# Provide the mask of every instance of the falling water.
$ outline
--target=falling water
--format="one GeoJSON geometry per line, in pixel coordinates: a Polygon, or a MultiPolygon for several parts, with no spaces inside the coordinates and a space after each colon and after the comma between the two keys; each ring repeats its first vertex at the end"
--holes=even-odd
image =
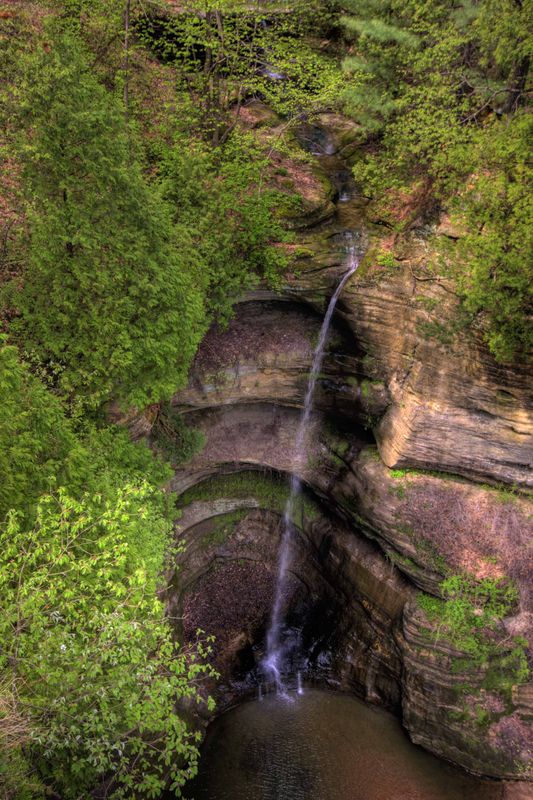
{"type": "Polygon", "coordinates": [[[320,373],[325,352],[325,347],[333,314],[340,295],[349,277],[357,270],[359,263],[355,247],[351,246],[349,251],[347,271],[341,280],[328,306],[320,332],[319,340],[314,353],[312,366],[308,381],[303,410],[297,431],[293,453],[293,472],[290,479],[290,490],[283,517],[283,530],[278,565],[278,572],[275,596],[271,614],[269,629],[267,633],[267,648],[263,668],[268,681],[273,681],[279,694],[286,695],[286,689],[283,678],[283,671],[282,612],[282,606],[285,589],[287,573],[290,567],[290,545],[292,522],[298,498],[302,490],[302,484],[296,473],[297,469],[305,464],[307,452],[306,437],[313,407],[313,403],[317,380],[320,373]]]}
{"type": "Polygon", "coordinates": [[[369,663],[365,682],[366,696],[366,700],[370,702],[376,698],[376,694],[374,686],[375,682],[376,666],[376,662],[374,654],[371,654],[369,663]]]}

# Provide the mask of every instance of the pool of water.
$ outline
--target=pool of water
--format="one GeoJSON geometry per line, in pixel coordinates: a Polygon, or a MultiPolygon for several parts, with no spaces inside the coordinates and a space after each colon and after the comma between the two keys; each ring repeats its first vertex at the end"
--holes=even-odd
{"type": "Polygon", "coordinates": [[[203,749],[199,776],[186,794],[195,800],[499,800],[503,795],[499,783],[479,780],[439,760],[410,742],[397,719],[387,712],[367,705],[354,697],[306,688],[304,695],[291,694],[289,700],[270,694],[261,701],[247,702],[223,714],[209,727],[203,749]]]}

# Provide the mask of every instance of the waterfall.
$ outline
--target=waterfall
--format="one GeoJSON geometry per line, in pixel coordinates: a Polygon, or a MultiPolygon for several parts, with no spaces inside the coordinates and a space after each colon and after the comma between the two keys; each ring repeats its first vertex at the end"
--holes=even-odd
{"type": "Polygon", "coordinates": [[[266,655],[262,666],[267,679],[275,684],[278,694],[287,694],[283,678],[284,658],[284,643],[282,639],[283,616],[282,609],[287,574],[290,568],[291,554],[291,539],[292,523],[297,501],[302,491],[302,485],[296,471],[305,465],[307,453],[307,434],[312,411],[315,391],[325,353],[325,348],[333,314],[340,295],[349,277],[357,270],[359,263],[354,245],[349,250],[347,269],[329,303],[321,328],[318,343],[314,352],[312,366],[308,381],[303,408],[297,431],[293,452],[293,470],[290,480],[290,490],[283,517],[283,527],[279,557],[276,588],[266,643],[266,655]]]}

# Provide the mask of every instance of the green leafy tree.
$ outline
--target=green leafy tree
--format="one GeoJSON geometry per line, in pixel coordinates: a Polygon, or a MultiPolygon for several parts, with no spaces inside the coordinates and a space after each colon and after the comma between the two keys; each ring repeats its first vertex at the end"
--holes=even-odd
{"type": "Polygon", "coordinates": [[[472,45],[472,21],[465,25],[458,25],[447,3],[436,0],[422,4],[414,0],[403,3],[383,0],[370,0],[360,8],[353,2],[354,15],[344,17],[345,26],[356,37],[353,45],[354,55],[346,60],[344,65],[351,77],[346,93],[347,109],[360,119],[370,134],[380,134],[380,149],[357,166],[356,177],[362,181],[369,194],[382,194],[390,188],[404,188],[418,178],[429,178],[437,191],[442,191],[463,174],[465,165],[457,158],[457,149],[464,139],[462,123],[475,107],[475,99],[468,87],[461,56],[472,45]]]}
{"type": "Polygon", "coordinates": [[[366,193],[387,208],[411,196],[419,199],[415,215],[444,206],[458,206],[469,231],[455,252],[455,272],[466,310],[482,317],[487,342],[496,358],[505,362],[531,345],[529,329],[531,270],[530,249],[531,205],[528,199],[530,175],[527,159],[529,129],[520,110],[527,100],[533,41],[531,0],[498,3],[488,0],[477,3],[466,0],[452,8],[442,0],[366,0],[362,4],[350,1],[342,4],[351,12],[342,19],[352,39],[353,55],[344,62],[350,79],[346,95],[347,108],[359,119],[376,141],[353,168],[366,193]],[[505,124],[498,122],[512,113],[518,117],[505,124]]]}
{"type": "Polygon", "coordinates": [[[533,139],[533,120],[529,114],[519,113],[508,119],[496,120],[479,131],[472,147],[472,162],[474,175],[467,189],[453,203],[466,234],[458,242],[452,260],[466,309],[481,316],[484,326],[485,337],[492,352],[501,361],[509,361],[517,354],[527,355],[533,345],[531,318],[533,307],[533,201],[530,188],[533,180],[530,152],[533,139]]]}
{"type": "Polygon", "coordinates": [[[181,117],[186,119],[189,132],[193,129],[213,145],[223,144],[233,131],[243,104],[252,97],[261,97],[278,113],[292,115],[327,106],[336,97],[340,80],[340,72],[335,62],[323,55],[310,39],[327,25],[332,16],[331,3],[297,1],[291,4],[290,13],[279,7],[274,9],[267,3],[250,4],[239,0],[185,0],[179,14],[170,14],[162,7],[158,13],[138,15],[135,27],[138,38],[161,59],[175,68],[181,93],[179,104],[181,117]]]}
{"type": "Polygon", "coordinates": [[[477,13],[474,22],[476,35],[479,39],[480,62],[483,72],[484,85],[483,90],[486,96],[486,102],[500,113],[515,111],[526,103],[529,87],[528,83],[533,57],[533,0],[483,0],[476,9],[477,13]]]}
{"type": "Polygon", "coordinates": [[[46,368],[62,395],[95,408],[112,396],[140,407],[169,395],[186,380],[188,367],[205,327],[202,296],[197,286],[201,268],[186,230],[173,225],[168,208],[143,176],[135,149],[135,136],[126,123],[121,105],[106,92],[89,69],[83,47],[72,35],[66,33],[54,40],[50,49],[31,58],[30,68],[40,78],[27,84],[21,98],[21,114],[28,128],[22,148],[29,234],[28,261],[22,289],[13,296],[21,316],[12,325],[30,358],[46,368]]]}
{"type": "MultiPolygon", "coordinates": [[[[88,419],[80,420],[75,427],[59,400],[20,359],[16,347],[3,344],[0,348],[0,466],[2,481],[0,488],[0,522],[4,521],[7,510],[14,508],[26,519],[31,519],[37,497],[56,485],[68,486],[70,493],[79,498],[85,491],[106,496],[122,484],[133,481],[147,481],[155,488],[162,486],[172,476],[172,470],[151,451],[145,442],[132,442],[126,429],[115,425],[97,424],[88,419]]],[[[166,514],[169,498],[156,492],[152,498],[161,514],[166,514]]]]}
{"type": "Polygon", "coordinates": [[[475,4],[466,0],[454,8],[442,0],[432,0],[422,3],[417,0],[365,0],[363,4],[349,0],[342,5],[352,12],[342,18],[353,41],[353,55],[345,60],[345,68],[351,76],[346,92],[347,108],[373,133],[381,133],[382,139],[379,152],[370,156],[358,169],[358,175],[372,194],[383,192],[393,185],[400,186],[422,174],[431,180],[435,192],[443,196],[455,189],[470,171],[468,146],[475,126],[494,109],[500,112],[517,108],[527,98],[526,83],[533,43],[530,1],[497,3],[487,0],[475,4]]]}
{"type": "Polygon", "coordinates": [[[25,757],[27,794],[10,796],[42,797],[45,791],[35,791],[36,779],[66,800],[88,796],[100,784],[105,785],[108,798],[155,797],[169,784],[178,797],[183,785],[196,771],[199,734],[189,727],[179,709],[191,704],[211,705],[211,701],[199,694],[198,683],[203,676],[212,674],[205,660],[209,644],[185,651],[175,641],[155,592],[170,534],[170,525],[155,510],[150,498],[154,490],[146,484],[119,489],[111,500],[87,495],[78,502],[61,490],[40,500],[34,527],[24,526],[13,512],[0,531],[0,667],[5,736],[0,740],[0,778],[9,792],[13,767],[20,779],[25,757]]]}
{"type": "Polygon", "coordinates": [[[0,471],[2,475],[0,486],[0,521],[11,507],[27,514],[37,496],[49,488],[50,481],[65,477],[65,464],[77,444],[71,425],[66,419],[59,400],[50,394],[39,380],[19,361],[17,348],[4,345],[0,347],[0,471]]]}
{"type": "Polygon", "coordinates": [[[287,239],[287,235],[272,211],[278,197],[264,185],[263,177],[269,161],[251,137],[235,131],[225,144],[215,149],[201,141],[192,143],[179,134],[171,148],[167,149],[160,162],[160,179],[163,196],[176,210],[176,219],[189,230],[197,252],[202,262],[202,289],[205,295],[206,309],[210,319],[226,321],[231,313],[233,303],[243,291],[252,287],[262,278],[272,285],[276,285],[280,271],[288,264],[283,248],[276,246],[287,239]]]}

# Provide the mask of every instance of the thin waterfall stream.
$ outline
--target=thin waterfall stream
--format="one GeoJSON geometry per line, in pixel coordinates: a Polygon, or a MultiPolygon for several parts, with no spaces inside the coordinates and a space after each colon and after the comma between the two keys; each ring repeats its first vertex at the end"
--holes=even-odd
{"type": "MultiPolygon", "coordinates": [[[[283,603],[287,577],[291,564],[291,549],[292,523],[297,501],[302,491],[302,483],[296,471],[305,465],[307,454],[307,435],[314,403],[314,397],[318,378],[320,374],[325,354],[326,344],[332,319],[338,300],[347,281],[356,271],[359,265],[359,260],[355,246],[351,246],[348,252],[347,270],[340,281],[329,303],[320,331],[318,343],[315,349],[304,400],[304,404],[295,439],[293,454],[293,470],[290,480],[290,490],[283,517],[283,527],[279,557],[276,589],[266,641],[266,655],[262,666],[267,681],[274,683],[277,693],[286,695],[287,689],[284,678],[283,603]]],[[[298,693],[302,693],[301,676],[298,672],[298,693]]]]}

